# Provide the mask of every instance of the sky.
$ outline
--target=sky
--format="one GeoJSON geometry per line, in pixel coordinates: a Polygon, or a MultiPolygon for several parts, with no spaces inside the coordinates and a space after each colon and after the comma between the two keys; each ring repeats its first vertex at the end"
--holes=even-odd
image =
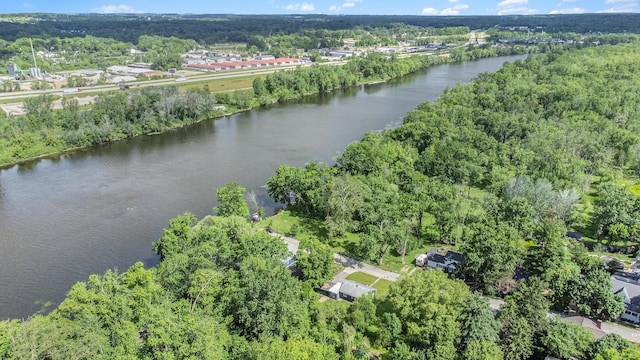
{"type": "Polygon", "coordinates": [[[461,15],[503,15],[526,14],[550,14],[640,12],[640,0],[395,0],[241,0],[237,1],[221,0],[182,1],[174,0],[0,0],[0,13],[44,12],[49,13],[145,13],[238,14],[338,14],[349,15],[357,14],[380,15],[440,15],[444,16],[461,15]]]}

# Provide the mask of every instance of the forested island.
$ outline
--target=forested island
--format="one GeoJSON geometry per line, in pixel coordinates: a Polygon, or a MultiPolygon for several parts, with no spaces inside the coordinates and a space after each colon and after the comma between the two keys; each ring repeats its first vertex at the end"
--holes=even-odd
{"type": "MultiPolygon", "coordinates": [[[[408,113],[400,127],[380,133],[369,133],[346,149],[333,167],[311,163],[301,168],[281,165],[266,185],[274,200],[286,203],[303,225],[281,230],[304,240],[296,256],[300,274],[295,278],[281,261],[288,256],[284,242],[259,229],[277,224],[278,216],[255,225],[249,224],[243,188],[235,183],[218,190],[216,214],[199,220],[187,213],[172,220],[154,247],[161,264],[146,270],[140,262],[124,272],[109,271],[74,285],[64,302],[49,314],[0,323],[0,358],[95,358],[328,359],[372,358],[395,359],[528,359],[533,358],[638,359],[640,350],[615,334],[597,340],[589,329],[547,315],[549,309],[574,312],[601,320],[616,319],[625,308],[622,297],[613,293],[610,274],[619,270],[619,263],[604,263],[584,246],[637,249],[640,202],[635,192],[640,161],[637,106],[640,45],[636,43],[560,49],[509,64],[495,74],[484,74],[470,84],[453,87],[433,103],[425,103],[408,113]],[[332,252],[341,251],[379,266],[435,244],[459,250],[465,259],[454,273],[420,269],[399,279],[383,298],[364,296],[354,301],[320,301],[314,290],[333,276],[332,252]],[[505,301],[496,318],[484,296],[502,297],[505,301]],[[581,243],[565,235],[570,229],[586,234],[581,243]],[[527,270],[527,277],[514,281],[516,266],[527,270]]],[[[267,90],[274,78],[255,88],[267,90]]],[[[94,108],[112,112],[113,105],[94,108]]]]}

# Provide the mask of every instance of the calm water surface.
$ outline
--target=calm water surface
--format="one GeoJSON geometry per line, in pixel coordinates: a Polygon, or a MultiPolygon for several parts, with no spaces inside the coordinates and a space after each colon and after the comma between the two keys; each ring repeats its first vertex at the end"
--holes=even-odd
{"type": "Polygon", "coordinates": [[[333,94],[314,96],[295,103],[283,104],[209,121],[161,135],[142,137],[52,159],[36,161],[0,171],[0,319],[25,317],[44,308],[44,304],[58,305],[74,282],[85,280],[92,273],[103,273],[110,268],[125,270],[138,260],[152,266],[158,262],[151,249],[151,243],[159,238],[169,219],[188,211],[200,218],[210,213],[215,203],[215,190],[232,180],[258,194],[259,204],[273,211],[274,204],[268,197],[263,186],[279,164],[301,165],[310,161],[332,163],[349,143],[361,139],[365,131],[397,127],[405,114],[421,102],[432,101],[448,87],[470,80],[482,72],[498,70],[504,63],[524,56],[487,59],[459,64],[437,66],[415,75],[387,83],[365,86],[333,94]]]}

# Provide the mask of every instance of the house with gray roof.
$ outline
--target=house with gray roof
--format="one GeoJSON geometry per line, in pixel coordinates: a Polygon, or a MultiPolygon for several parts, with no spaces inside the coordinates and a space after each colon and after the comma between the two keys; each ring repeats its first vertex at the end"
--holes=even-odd
{"type": "Polygon", "coordinates": [[[625,308],[624,312],[619,316],[623,319],[636,323],[640,323],[640,286],[637,281],[629,278],[618,275],[612,275],[611,277],[614,295],[621,294],[624,300],[625,308]]]}
{"type": "Polygon", "coordinates": [[[446,251],[446,253],[440,252],[436,249],[431,249],[426,255],[426,267],[431,268],[440,269],[444,271],[449,273],[453,272],[458,264],[464,261],[464,257],[462,254],[449,250],[446,251]]]}
{"type": "Polygon", "coordinates": [[[375,296],[376,292],[375,288],[354,281],[348,280],[343,280],[339,292],[339,297],[349,301],[353,301],[358,298],[367,294],[372,294],[375,296]]]}
{"type": "Polygon", "coordinates": [[[376,295],[376,289],[361,283],[345,279],[339,282],[330,282],[326,284],[318,290],[321,294],[325,295],[335,300],[342,299],[349,301],[353,301],[362,296],[369,294],[376,295]]]}

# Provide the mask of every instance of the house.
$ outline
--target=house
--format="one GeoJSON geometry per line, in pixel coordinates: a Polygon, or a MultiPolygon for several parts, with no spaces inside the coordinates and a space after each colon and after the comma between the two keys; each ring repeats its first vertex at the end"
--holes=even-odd
{"type": "MultiPolygon", "coordinates": [[[[422,255],[426,255],[426,267],[436,269],[440,269],[449,273],[453,272],[458,264],[464,261],[464,257],[462,254],[449,250],[448,250],[443,254],[441,250],[439,253],[438,249],[431,249],[428,253],[422,255]]],[[[424,265],[424,258],[421,258],[421,261],[424,265]]],[[[418,262],[416,258],[416,265],[418,265],[418,262]]]]}
{"type": "Polygon", "coordinates": [[[614,295],[621,294],[624,300],[625,308],[624,312],[619,316],[623,319],[636,323],[640,323],[640,285],[638,285],[637,281],[620,275],[612,275],[611,277],[614,295]]]}
{"type": "Polygon", "coordinates": [[[376,294],[376,289],[361,283],[349,280],[343,280],[337,283],[330,282],[317,291],[335,300],[342,299],[349,301],[353,301],[358,298],[367,294],[376,294]]]}
{"type": "Polygon", "coordinates": [[[349,301],[353,301],[358,298],[367,294],[373,294],[375,297],[376,289],[366,285],[354,281],[348,280],[343,280],[340,287],[339,296],[341,298],[349,301]]]}

